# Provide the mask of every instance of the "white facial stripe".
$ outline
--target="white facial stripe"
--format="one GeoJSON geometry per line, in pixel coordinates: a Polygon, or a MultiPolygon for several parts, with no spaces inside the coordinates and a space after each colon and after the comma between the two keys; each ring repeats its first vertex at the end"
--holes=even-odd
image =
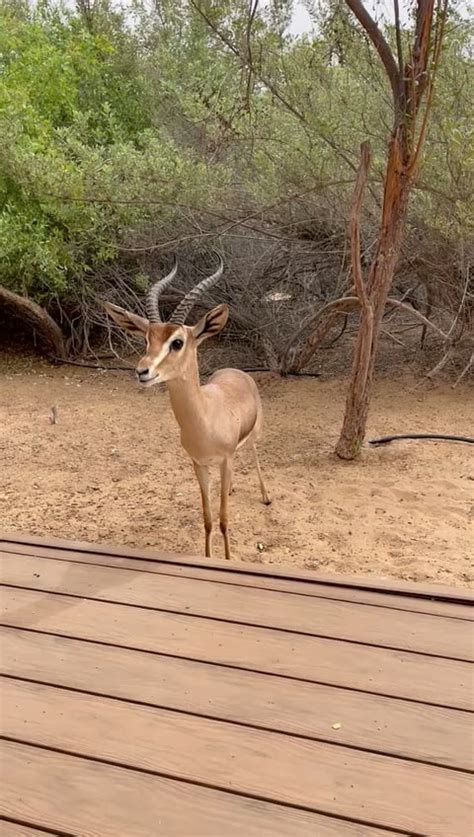
{"type": "Polygon", "coordinates": [[[174,332],[163,345],[160,350],[157,356],[153,360],[151,366],[151,370],[155,371],[170,351],[170,347],[172,343],[175,339],[182,339],[184,344],[184,335],[178,332],[178,333],[174,332]]]}
{"type": "Polygon", "coordinates": [[[151,367],[150,367],[152,371],[155,371],[160,364],[164,359],[168,353],[167,344],[164,344],[161,348],[157,356],[152,359],[151,367]]]}

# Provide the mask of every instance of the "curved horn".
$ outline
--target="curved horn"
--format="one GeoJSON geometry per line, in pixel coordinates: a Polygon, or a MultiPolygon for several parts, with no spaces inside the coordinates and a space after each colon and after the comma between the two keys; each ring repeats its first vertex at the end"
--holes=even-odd
{"type": "Polygon", "coordinates": [[[211,287],[218,282],[222,275],[224,270],[224,262],[219,254],[219,266],[216,272],[211,275],[200,282],[187,293],[175,310],[170,318],[170,322],[177,324],[183,325],[188,315],[199,298],[211,287]]]}
{"type": "Polygon", "coordinates": [[[147,294],[145,305],[148,318],[151,322],[161,322],[161,317],[159,309],[159,297],[167,286],[172,282],[176,275],[178,266],[177,258],[175,257],[174,265],[171,271],[164,277],[153,284],[150,288],[147,294]]]}

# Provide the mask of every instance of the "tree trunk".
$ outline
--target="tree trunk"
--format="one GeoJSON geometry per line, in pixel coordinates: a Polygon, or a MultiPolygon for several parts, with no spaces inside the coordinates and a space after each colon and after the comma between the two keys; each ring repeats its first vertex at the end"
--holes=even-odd
{"type": "Polygon", "coordinates": [[[381,263],[377,275],[377,289],[376,298],[371,300],[371,321],[362,310],[360,324],[355,346],[351,381],[346,401],[346,407],[342,429],[336,447],[336,454],[343,459],[352,459],[358,456],[365,438],[374,369],[382,319],[386,302],[393,278],[396,262],[400,248],[403,219],[399,219],[399,230],[392,231],[394,235],[386,236],[385,246],[380,250],[381,256],[384,252],[387,260],[381,263]]]}
{"type": "Polygon", "coordinates": [[[355,348],[352,370],[352,376],[346,403],[346,410],[340,436],[336,448],[337,455],[345,459],[353,459],[359,454],[365,435],[376,354],[379,340],[381,323],[400,251],[410,188],[410,179],[401,160],[400,131],[391,139],[386,175],[381,227],[375,256],[371,266],[366,291],[369,305],[366,310],[362,309],[360,325],[355,348]]]}
{"type": "Polygon", "coordinates": [[[33,301],[17,294],[0,285],[0,308],[5,310],[13,316],[30,325],[33,330],[37,333],[48,354],[63,359],[67,356],[64,337],[60,328],[47,312],[47,311],[33,301]]]}
{"type": "MultiPolygon", "coordinates": [[[[358,298],[366,303],[362,309],[360,326],[356,343],[351,379],[342,430],[335,451],[341,458],[352,459],[359,454],[365,436],[374,366],[382,319],[400,250],[410,190],[426,131],[433,89],[433,82],[440,55],[448,4],[447,0],[438,0],[436,21],[434,17],[434,0],[417,0],[414,40],[410,48],[408,61],[403,62],[403,46],[397,5],[395,26],[397,45],[397,60],[377,24],[360,0],[346,0],[378,52],[392,89],[394,121],[394,128],[389,145],[384,190],[383,208],[376,254],[372,263],[366,289],[359,280],[358,298]],[[425,92],[427,100],[421,124],[418,130],[416,123],[421,101],[425,92]]],[[[356,267],[353,259],[353,274],[356,267]]]]}

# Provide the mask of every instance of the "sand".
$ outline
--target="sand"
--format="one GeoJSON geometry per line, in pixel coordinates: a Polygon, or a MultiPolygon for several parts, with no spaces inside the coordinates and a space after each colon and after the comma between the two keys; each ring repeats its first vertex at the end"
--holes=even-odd
{"type": "MultiPolygon", "coordinates": [[[[474,579],[474,450],[467,445],[432,442],[399,442],[383,448],[365,450],[358,462],[341,462],[332,453],[341,423],[347,380],[308,378],[282,380],[270,375],[258,375],[267,426],[261,449],[262,462],[273,503],[269,508],[262,506],[250,451],[239,452],[235,475],[235,491],[230,501],[231,541],[235,560],[295,566],[324,572],[379,576],[473,586],[474,579]]],[[[127,374],[65,367],[53,368],[40,360],[3,355],[0,361],[0,530],[5,533],[26,533],[108,543],[150,546],[182,553],[203,553],[203,538],[198,487],[189,460],[182,450],[166,392],[157,387],[141,392],[127,374]],[[49,421],[53,405],[57,411],[57,423],[49,421]]],[[[408,432],[473,434],[474,399],[472,387],[440,385],[428,391],[418,390],[410,377],[385,377],[375,385],[368,436],[408,432]]],[[[218,527],[215,536],[215,558],[224,556],[218,527]]],[[[217,511],[217,489],[213,500],[217,511]]]]}

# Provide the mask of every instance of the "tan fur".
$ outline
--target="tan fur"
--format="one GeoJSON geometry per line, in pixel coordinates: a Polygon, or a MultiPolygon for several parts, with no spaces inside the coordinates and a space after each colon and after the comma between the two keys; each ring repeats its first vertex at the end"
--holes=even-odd
{"type": "Polygon", "coordinates": [[[237,449],[247,442],[253,446],[263,503],[270,503],[261,474],[256,445],[261,436],[263,423],[262,404],[254,379],[239,369],[222,369],[215,372],[206,384],[200,385],[197,355],[197,347],[205,339],[221,331],[228,319],[228,309],[223,304],[212,310],[193,327],[164,323],[151,323],[114,306],[107,305],[108,314],[122,327],[136,334],[138,327],[147,341],[146,353],[137,364],[137,375],[144,386],[151,386],[157,383],[166,383],[169,391],[172,409],[180,428],[182,445],[191,458],[200,485],[206,540],[206,556],[211,557],[212,518],[210,504],[209,465],[219,464],[221,473],[220,529],[223,534],[226,558],[231,558],[228,530],[228,496],[231,490],[233,458],[237,449]],[[183,348],[176,352],[170,347],[170,342],[177,339],[183,340],[183,348]]]}

